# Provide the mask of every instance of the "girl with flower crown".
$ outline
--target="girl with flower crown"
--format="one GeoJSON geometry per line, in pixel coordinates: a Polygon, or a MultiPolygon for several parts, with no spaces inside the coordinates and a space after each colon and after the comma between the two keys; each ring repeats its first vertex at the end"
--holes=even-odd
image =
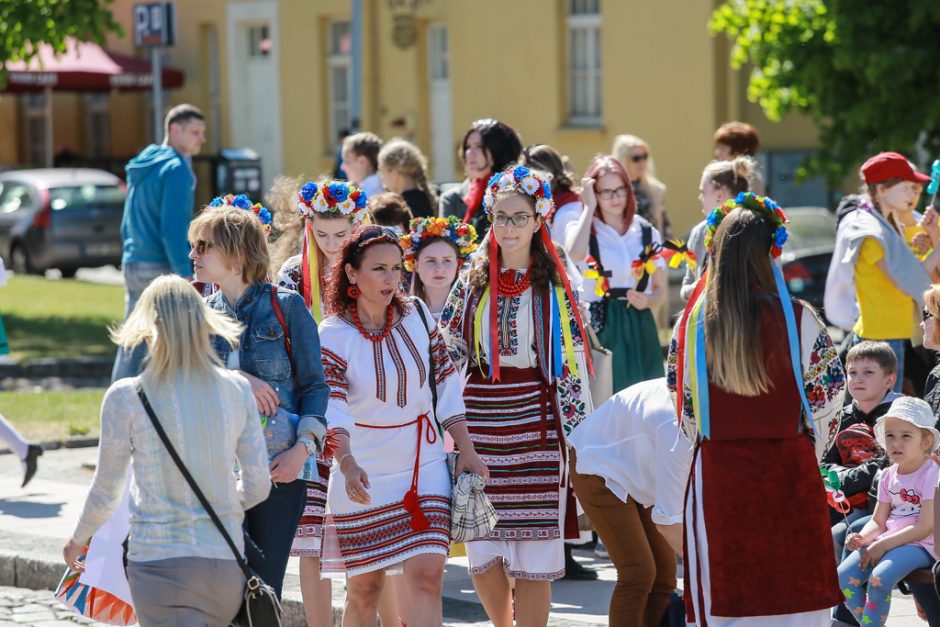
{"type": "Polygon", "coordinates": [[[260,576],[280,594],[293,538],[304,510],[307,488],[306,481],[316,476],[316,454],[322,451],[326,436],[325,410],[329,392],[324,379],[316,324],[300,297],[294,292],[271,285],[269,277],[270,264],[265,220],[270,223],[269,213],[263,207],[254,212],[262,221],[248,216],[252,203],[235,198],[221,199],[192,221],[188,230],[195,276],[199,282],[217,284],[219,289],[206,299],[209,307],[226,314],[241,323],[243,329],[237,350],[222,341],[215,341],[215,348],[222,362],[230,368],[239,370],[250,382],[262,419],[273,487],[267,499],[246,513],[246,529],[264,554],[263,564],[256,565],[260,576]]]}
{"type": "MultiPolygon", "coordinates": [[[[279,286],[296,291],[301,294],[307,307],[318,322],[324,318],[324,295],[328,288],[330,267],[344,239],[366,216],[367,196],[356,185],[342,181],[329,180],[318,184],[306,181],[296,192],[298,181],[291,181],[293,186],[275,184],[276,192],[279,187],[291,195],[290,211],[285,205],[279,213],[289,213],[300,217],[300,221],[281,218],[288,226],[281,235],[277,250],[293,255],[280,264],[277,278],[279,286]],[[299,232],[303,233],[300,255],[293,254],[298,245],[299,232]]],[[[332,599],[330,579],[321,579],[320,563],[327,490],[329,481],[331,460],[328,455],[317,454],[317,473],[307,481],[306,503],[291,550],[291,556],[300,557],[300,583],[308,625],[314,627],[332,625],[332,599]]],[[[280,198],[286,193],[275,193],[280,198]]]]}
{"type": "Polygon", "coordinates": [[[787,238],[786,215],[773,201],[744,192],[711,212],[706,222],[705,244],[711,259],[677,324],[669,353],[667,383],[677,398],[677,410],[683,432],[693,444],[692,465],[685,497],[685,599],[688,620],[702,626],[821,627],[830,625],[829,609],[842,601],[834,564],[827,501],[817,464],[839,424],[844,388],[843,369],[825,327],[809,305],[790,298],[777,258],[787,238]],[[772,507],[785,507],[789,515],[775,516],[772,507]]]}
{"type": "Polygon", "coordinates": [[[564,268],[555,253],[544,220],[553,208],[550,184],[522,165],[499,172],[489,180],[482,204],[493,225],[481,250],[473,257],[469,271],[461,274],[453,288],[439,322],[457,368],[466,367],[469,375],[464,392],[468,428],[493,476],[485,490],[498,512],[500,522],[487,537],[466,543],[470,570],[476,590],[491,621],[499,627],[513,625],[510,577],[515,578],[515,615],[519,624],[546,624],[551,601],[551,581],[564,577],[563,522],[577,514],[569,505],[565,435],[592,410],[580,317],[564,268]]]}
{"type": "Polygon", "coordinates": [[[662,354],[653,310],[665,300],[667,292],[665,264],[656,252],[661,244],[660,232],[636,212],[636,202],[632,184],[622,165],[611,156],[597,156],[590,164],[582,181],[582,196],[584,208],[579,219],[566,227],[565,244],[571,258],[576,261],[585,279],[585,299],[590,303],[591,321],[601,344],[613,353],[613,393],[638,382],[664,376],[662,354]]]}
{"type": "Polygon", "coordinates": [[[434,318],[438,320],[460,269],[467,257],[477,249],[475,228],[470,224],[463,224],[455,216],[445,218],[417,218],[412,220],[409,233],[400,241],[404,251],[404,263],[406,271],[412,273],[411,294],[423,300],[428,306],[434,318]]]}

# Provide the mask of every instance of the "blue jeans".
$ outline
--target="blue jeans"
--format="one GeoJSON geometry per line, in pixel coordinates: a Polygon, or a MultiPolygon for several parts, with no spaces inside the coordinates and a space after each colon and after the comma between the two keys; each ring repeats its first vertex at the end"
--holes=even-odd
{"type": "Polygon", "coordinates": [[[854,508],[843,520],[832,526],[831,530],[835,551],[836,565],[840,564],[846,556],[844,553],[844,547],[846,539],[849,533],[853,533],[862,528],[852,524],[863,518],[862,525],[870,519],[872,512],[867,509],[854,508]]]}
{"type": "Polygon", "coordinates": [[[923,547],[912,544],[906,544],[887,551],[878,563],[863,570],[859,564],[866,549],[862,548],[852,553],[839,565],[838,572],[840,586],[845,596],[845,604],[856,618],[859,623],[868,627],[882,627],[888,618],[893,589],[901,579],[916,569],[931,567],[935,560],[923,547]]]}
{"type": "Polygon", "coordinates": [[[306,481],[296,480],[286,484],[279,484],[272,488],[266,500],[245,512],[245,529],[264,554],[263,566],[257,569],[257,573],[265,583],[273,587],[278,597],[280,598],[291,547],[306,504],[306,481]]]}
{"type": "MultiPolygon", "coordinates": [[[[897,358],[897,375],[896,382],[893,389],[896,392],[901,392],[903,387],[904,369],[905,348],[904,344],[909,338],[904,339],[876,340],[873,341],[883,341],[889,345],[897,358]]],[[[866,339],[853,334],[853,346],[866,339]]]]}
{"type": "MultiPolygon", "coordinates": [[[[842,563],[851,553],[844,550],[844,544],[848,535],[852,533],[860,533],[865,524],[872,518],[870,514],[861,517],[850,523],[849,527],[845,531],[840,540],[840,553],[838,553],[837,565],[842,563]]],[[[859,623],[844,603],[834,606],[832,613],[832,618],[848,625],[856,625],[859,623]]],[[[835,531],[835,525],[832,530],[835,531]]]]}
{"type": "MultiPolygon", "coordinates": [[[[173,273],[169,265],[157,263],[138,262],[125,264],[122,268],[122,272],[125,284],[125,299],[124,320],[126,321],[134,309],[142,293],[156,277],[173,273]]],[[[129,351],[119,347],[112,372],[112,382],[122,378],[137,376],[141,371],[147,354],[145,344],[141,343],[129,351]]]]}

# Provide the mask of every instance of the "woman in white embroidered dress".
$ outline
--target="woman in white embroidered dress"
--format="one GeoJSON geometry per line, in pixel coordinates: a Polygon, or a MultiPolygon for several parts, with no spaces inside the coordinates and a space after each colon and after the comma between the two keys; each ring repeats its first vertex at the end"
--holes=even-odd
{"type": "Polygon", "coordinates": [[[568,507],[565,436],[592,410],[583,351],[581,327],[566,273],[555,252],[544,221],[553,208],[550,183],[522,165],[493,175],[484,196],[484,209],[493,223],[482,250],[473,257],[469,271],[458,278],[440,318],[440,325],[455,363],[462,369],[466,363],[469,375],[464,395],[471,437],[494,475],[485,489],[499,516],[499,523],[487,537],[466,543],[473,584],[492,622],[498,627],[513,626],[513,614],[518,625],[545,625],[551,604],[551,581],[565,576],[563,541],[566,513],[574,517],[573,507],[568,507]],[[509,577],[515,578],[515,609],[509,577]]]}
{"type": "Polygon", "coordinates": [[[403,571],[410,600],[404,619],[409,626],[442,625],[442,577],[449,546],[451,484],[443,446],[442,429],[446,429],[461,449],[456,472],[469,471],[488,476],[487,468],[475,451],[465,424],[461,382],[428,309],[420,300],[408,300],[401,291],[402,253],[396,233],[384,226],[359,227],[343,244],[334,263],[325,301],[330,315],[319,325],[324,372],[331,391],[326,419],[337,449],[326,501],[334,521],[347,578],[346,626],[375,625],[377,605],[386,572],[403,571]],[[438,396],[436,412],[430,385],[431,358],[438,396]]]}

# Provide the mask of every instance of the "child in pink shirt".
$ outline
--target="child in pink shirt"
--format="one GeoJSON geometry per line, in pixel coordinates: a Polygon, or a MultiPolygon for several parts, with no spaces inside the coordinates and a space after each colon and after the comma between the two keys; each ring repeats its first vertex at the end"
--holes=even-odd
{"type": "Polygon", "coordinates": [[[861,625],[877,627],[884,625],[889,613],[892,589],[904,577],[915,570],[932,566],[936,558],[933,537],[934,520],[932,502],[940,471],[930,456],[940,442],[940,433],[934,426],[935,420],[930,406],[921,399],[903,397],[894,401],[886,414],[875,425],[875,436],[893,464],[883,472],[878,488],[878,501],[871,519],[860,532],[847,537],[846,548],[853,551],[839,566],[838,573],[846,605],[861,625]]]}

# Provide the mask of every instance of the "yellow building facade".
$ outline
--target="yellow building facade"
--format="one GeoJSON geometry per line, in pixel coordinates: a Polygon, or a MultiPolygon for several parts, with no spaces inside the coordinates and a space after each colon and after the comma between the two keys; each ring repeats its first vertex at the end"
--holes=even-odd
{"type": "MultiPolygon", "coordinates": [[[[812,150],[817,131],[803,119],[771,124],[744,96],[746,78],[728,68],[728,42],[710,35],[706,24],[716,2],[615,0],[361,0],[361,127],[387,139],[401,135],[415,142],[429,158],[433,178],[441,183],[463,178],[456,151],[467,126],[476,118],[495,117],[516,128],[525,144],[548,143],[570,158],[579,174],[594,154],[608,152],[615,134],[638,134],[651,145],[657,175],[668,187],[667,206],[678,233],[700,220],[697,193],[700,172],[713,153],[712,134],[721,123],[737,118],[760,129],[764,151],[812,150]]],[[[333,169],[338,131],[352,124],[353,72],[352,0],[175,0],[179,39],[165,54],[167,64],[185,71],[185,86],[166,95],[166,106],[190,101],[207,114],[210,153],[224,146],[248,146],[260,153],[265,182],[280,172],[315,178],[333,169]]],[[[105,110],[108,154],[129,158],[152,139],[150,103],[146,95],[113,92],[96,99],[76,94],[54,95],[54,145],[87,155],[105,110]]],[[[0,164],[22,167],[32,162],[26,119],[35,114],[21,95],[0,98],[0,124],[18,132],[0,134],[0,164]]],[[[124,38],[110,37],[106,48],[133,55],[132,0],[115,0],[111,10],[127,32],[124,38]]],[[[209,197],[207,181],[200,181],[200,201],[209,197]]]]}

